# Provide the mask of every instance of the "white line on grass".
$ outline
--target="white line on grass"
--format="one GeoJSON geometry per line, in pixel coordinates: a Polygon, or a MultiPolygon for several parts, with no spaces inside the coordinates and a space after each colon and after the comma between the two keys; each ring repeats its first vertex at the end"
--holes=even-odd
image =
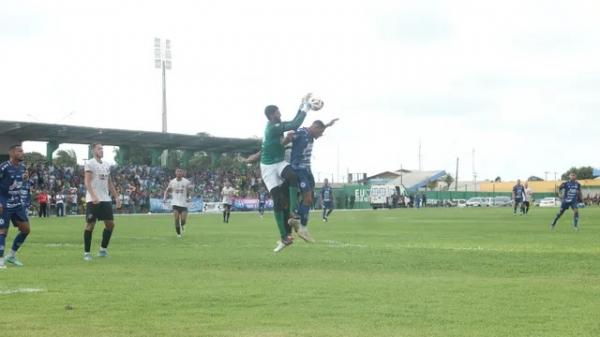
{"type": "Polygon", "coordinates": [[[0,290],[0,295],[8,295],[20,293],[34,293],[47,291],[45,289],[33,288],[15,288],[17,289],[0,290]]]}
{"type": "Polygon", "coordinates": [[[326,240],[322,242],[326,243],[329,247],[336,248],[364,248],[368,247],[366,245],[358,244],[347,243],[338,241],[330,240],[326,240]]]}

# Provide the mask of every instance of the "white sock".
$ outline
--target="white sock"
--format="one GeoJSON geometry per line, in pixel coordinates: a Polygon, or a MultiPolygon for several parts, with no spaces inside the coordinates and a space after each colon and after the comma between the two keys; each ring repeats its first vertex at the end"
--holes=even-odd
{"type": "Polygon", "coordinates": [[[0,265],[4,265],[4,257],[0,257],[0,265]]]}
{"type": "Polygon", "coordinates": [[[102,252],[104,252],[108,249],[100,247],[99,251],[102,252]]]}
{"type": "Polygon", "coordinates": [[[9,252],[9,257],[14,258],[16,255],[16,251],[12,250],[9,252]]]}

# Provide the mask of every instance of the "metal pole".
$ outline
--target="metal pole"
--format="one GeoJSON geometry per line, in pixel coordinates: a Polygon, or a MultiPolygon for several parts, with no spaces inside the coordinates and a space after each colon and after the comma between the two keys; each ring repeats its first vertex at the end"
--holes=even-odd
{"type": "Polygon", "coordinates": [[[455,182],[455,192],[459,191],[458,190],[458,182],[459,176],[458,178],[459,170],[459,159],[457,156],[456,165],[455,182]]]}
{"type": "Polygon", "coordinates": [[[166,75],[165,66],[165,62],[163,59],[162,64],[162,132],[166,133],[167,131],[167,112],[166,93],[166,75]]]}

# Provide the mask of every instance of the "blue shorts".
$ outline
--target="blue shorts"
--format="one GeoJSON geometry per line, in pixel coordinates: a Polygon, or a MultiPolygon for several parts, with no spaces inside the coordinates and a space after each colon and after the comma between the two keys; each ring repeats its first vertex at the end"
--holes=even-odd
{"type": "Polygon", "coordinates": [[[516,204],[523,203],[523,199],[521,198],[515,198],[515,200],[514,200],[516,204]]]}
{"type": "Polygon", "coordinates": [[[310,170],[304,169],[294,169],[295,172],[298,178],[299,187],[302,193],[311,192],[314,190],[315,184],[314,178],[310,170]]]}
{"type": "Polygon", "coordinates": [[[578,202],[573,200],[574,201],[562,201],[561,206],[561,210],[565,210],[569,208],[576,209],[578,209],[578,202]]]}
{"type": "Polygon", "coordinates": [[[332,201],[324,201],[323,204],[323,208],[328,209],[333,209],[332,201]]]}
{"type": "Polygon", "coordinates": [[[10,222],[16,227],[18,222],[27,223],[29,222],[27,213],[26,209],[21,206],[20,207],[9,209],[4,208],[2,214],[0,218],[0,228],[7,228],[10,222]]]}

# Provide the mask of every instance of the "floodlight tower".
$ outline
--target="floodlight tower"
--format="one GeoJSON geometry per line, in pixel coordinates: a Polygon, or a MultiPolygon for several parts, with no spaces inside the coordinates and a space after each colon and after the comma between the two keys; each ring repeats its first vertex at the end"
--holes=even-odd
{"type": "Polygon", "coordinates": [[[154,38],[154,50],[155,68],[162,69],[162,132],[167,132],[167,114],[166,91],[166,70],[170,70],[172,65],[171,58],[171,43],[169,39],[165,39],[164,50],[162,47],[160,38],[154,38]]]}

